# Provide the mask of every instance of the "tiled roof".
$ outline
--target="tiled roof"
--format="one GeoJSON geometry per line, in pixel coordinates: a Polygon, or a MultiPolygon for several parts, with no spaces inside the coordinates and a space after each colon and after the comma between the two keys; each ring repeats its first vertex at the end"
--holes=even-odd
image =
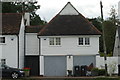
{"type": "Polygon", "coordinates": [[[17,34],[15,35],[19,34],[20,27],[22,16],[22,14],[21,13],[0,13],[1,14],[2,14],[2,26],[0,26],[2,29],[2,34],[5,35],[12,35],[17,34]]]}
{"type": "Polygon", "coordinates": [[[59,14],[53,18],[39,33],[38,35],[43,36],[53,36],[68,35],[99,35],[102,33],[94,26],[84,17],[80,14],[78,15],[59,15],[59,14]]]}
{"type": "Polygon", "coordinates": [[[25,31],[27,33],[37,33],[44,27],[40,25],[36,26],[26,26],[25,31]]]}
{"type": "Polygon", "coordinates": [[[70,2],[68,2],[62,10],[48,23],[38,34],[40,36],[54,36],[69,35],[99,35],[102,33],[94,26],[81,14],[76,10],[70,2]]]}

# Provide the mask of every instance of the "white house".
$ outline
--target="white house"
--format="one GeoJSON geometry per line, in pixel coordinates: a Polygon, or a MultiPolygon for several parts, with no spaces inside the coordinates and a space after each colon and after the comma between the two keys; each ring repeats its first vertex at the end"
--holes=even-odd
{"type": "Polygon", "coordinates": [[[37,35],[40,30],[41,30],[43,26],[26,26],[25,31],[25,67],[27,67],[31,68],[31,70],[30,75],[34,75],[35,76],[40,74],[40,65],[39,60],[40,50],[40,46],[39,41],[41,40],[39,40],[37,35]]]}
{"type": "Polygon", "coordinates": [[[65,6],[48,24],[43,27],[44,26],[30,26],[30,17],[29,13],[22,14],[14,13],[8,13],[2,14],[2,32],[0,35],[0,49],[2,50],[0,53],[2,56],[1,61],[12,67],[20,68],[27,67],[31,68],[31,75],[56,76],[67,76],[67,70],[71,70],[73,71],[74,66],[80,65],[79,66],[85,65],[89,66],[92,62],[95,67],[96,65],[96,55],[98,54],[99,48],[99,38],[101,34],[101,32],[96,29],[85,17],[76,10],[70,2],[68,2],[65,6]]]}
{"type": "MultiPolygon", "coordinates": [[[[113,56],[120,56],[120,26],[119,22],[116,30],[115,42],[114,49],[114,51],[113,56]]],[[[120,21],[120,1],[118,4],[118,18],[120,21]]]]}
{"type": "Polygon", "coordinates": [[[80,66],[85,65],[89,66],[92,62],[95,67],[96,65],[96,55],[98,54],[99,48],[99,38],[101,34],[101,32],[96,29],[83,15],[76,10],[70,2],[68,2],[65,6],[50,22],[38,33],[38,37],[40,38],[40,75],[49,76],[67,76],[67,70],[72,70],[73,72],[73,67],[78,65],[80,66]]]}
{"type": "Polygon", "coordinates": [[[24,15],[20,13],[2,13],[2,24],[1,29],[2,31],[0,35],[0,48],[2,51],[0,53],[2,57],[1,58],[1,62],[2,62],[12,67],[21,68],[25,67],[24,66],[24,54],[25,56],[24,49],[24,33],[25,25],[29,25],[29,15],[30,14],[26,13],[24,15]],[[26,24],[25,22],[26,20],[26,24]]]}

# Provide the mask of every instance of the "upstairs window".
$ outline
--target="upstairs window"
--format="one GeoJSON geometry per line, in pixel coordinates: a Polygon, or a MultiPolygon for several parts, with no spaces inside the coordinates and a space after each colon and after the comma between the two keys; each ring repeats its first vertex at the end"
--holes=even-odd
{"type": "Polygon", "coordinates": [[[49,40],[49,44],[52,45],[54,45],[54,38],[50,38],[49,40]]]}
{"type": "Polygon", "coordinates": [[[59,37],[55,37],[57,38],[49,38],[49,45],[61,45],[61,38],[59,37]]]}
{"type": "Polygon", "coordinates": [[[3,64],[6,64],[6,59],[1,59],[1,63],[3,64]]]}
{"type": "Polygon", "coordinates": [[[83,45],[83,38],[79,38],[79,45],[83,45]]]}
{"type": "Polygon", "coordinates": [[[0,43],[5,43],[5,37],[0,37],[0,43]]]}
{"type": "Polygon", "coordinates": [[[88,46],[86,45],[90,45],[90,38],[88,37],[79,37],[78,40],[78,45],[82,45],[81,46],[83,45],[88,46]]]}
{"type": "Polygon", "coordinates": [[[61,45],[61,39],[60,38],[56,38],[56,45],[61,45]]]}
{"type": "Polygon", "coordinates": [[[87,36],[87,38],[85,38],[85,45],[90,45],[90,40],[87,36]]]}

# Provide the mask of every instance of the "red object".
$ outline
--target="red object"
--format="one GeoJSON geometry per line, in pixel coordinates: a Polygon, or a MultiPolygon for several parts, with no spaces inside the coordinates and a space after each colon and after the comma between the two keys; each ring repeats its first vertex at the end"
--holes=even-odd
{"type": "Polygon", "coordinates": [[[26,67],[22,69],[26,69],[30,70],[32,68],[28,68],[26,67]]]}

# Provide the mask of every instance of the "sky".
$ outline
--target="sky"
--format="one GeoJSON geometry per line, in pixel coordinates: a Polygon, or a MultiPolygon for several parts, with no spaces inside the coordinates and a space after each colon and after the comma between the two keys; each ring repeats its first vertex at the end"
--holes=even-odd
{"type": "MultiPolygon", "coordinates": [[[[40,15],[38,16],[40,16],[42,20],[44,20],[48,22],[56,15],[60,12],[63,7],[68,3],[66,2],[71,2],[71,3],[79,12],[80,13],[84,16],[88,18],[95,18],[100,16],[101,15],[100,12],[100,0],[36,0],[38,1],[38,5],[39,5],[41,6],[39,10],[38,9],[36,13],[40,15]]],[[[101,0],[103,4],[103,11],[104,19],[108,18],[109,16],[110,10],[112,6],[114,6],[117,12],[118,10],[118,3],[120,0],[101,0]]]]}

